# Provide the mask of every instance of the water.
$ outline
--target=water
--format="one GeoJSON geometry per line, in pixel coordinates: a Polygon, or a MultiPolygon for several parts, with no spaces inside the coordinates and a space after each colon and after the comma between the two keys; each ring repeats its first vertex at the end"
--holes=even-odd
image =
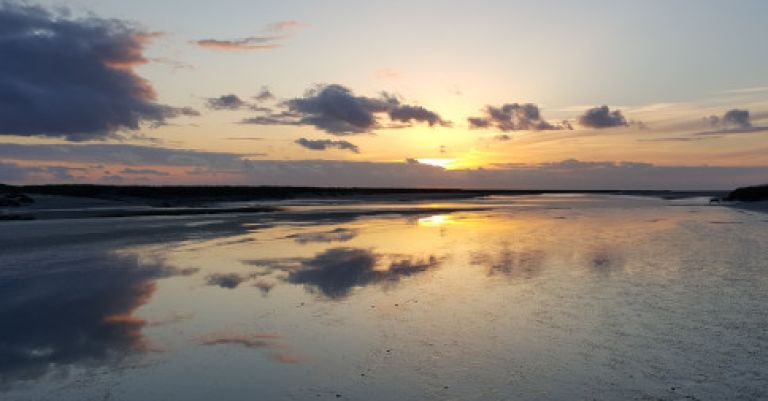
{"type": "Polygon", "coordinates": [[[108,219],[3,223],[0,253],[0,399],[9,400],[587,400],[768,400],[768,215],[703,205],[701,201],[669,201],[647,198],[593,196],[507,197],[439,204],[313,205],[274,215],[108,219]]]}

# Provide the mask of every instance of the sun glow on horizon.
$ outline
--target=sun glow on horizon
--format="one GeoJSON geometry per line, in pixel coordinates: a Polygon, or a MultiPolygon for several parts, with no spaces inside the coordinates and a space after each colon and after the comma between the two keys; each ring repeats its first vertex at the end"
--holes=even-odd
{"type": "Polygon", "coordinates": [[[445,158],[420,158],[415,160],[422,164],[439,167],[446,169],[451,169],[452,165],[456,162],[457,159],[445,158]]]}

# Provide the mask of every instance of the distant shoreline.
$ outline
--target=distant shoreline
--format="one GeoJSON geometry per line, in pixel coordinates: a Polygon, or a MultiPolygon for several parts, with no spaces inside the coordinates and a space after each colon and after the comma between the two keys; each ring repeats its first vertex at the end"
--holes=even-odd
{"type": "Polygon", "coordinates": [[[0,193],[15,193],[62,196],[111,200],[129,200],[154,204],[166,202],[172,205],[179,205],[209,202],[237,201],[280,200],[308,198],[385,198],[390,201],[400,197],[404,200],[466,198],[489,196],[512,196],[550,194],[598,194],[660,197],[670,199],[705,196],[720,197],[727,195],[727,191],[624,190],[539,190],[535,189],[517,190],[485,189],[425,188],[337,187],[258,186],[133,186],[87,185],[72,184],[74,185],[28,185],[22,186],[0,185],[0,193]]]}
{"type": "Polygon", "coordinates": [[[481,190],[402,188],[358,188],[243,186],[119,186],[97,185],[45,185],[41,186],[0,186],[0,221],[121,217],[180,216],[233,214],[256,214],[280,212],[284,202],[372,203],[388,202],[403,203],[452,201],[494,196],[520,196],[581,194],[627,196],[640,196],[671,200],[698,197],[723,197],[727,192],[712,191],[568,190],[481,190]]]}

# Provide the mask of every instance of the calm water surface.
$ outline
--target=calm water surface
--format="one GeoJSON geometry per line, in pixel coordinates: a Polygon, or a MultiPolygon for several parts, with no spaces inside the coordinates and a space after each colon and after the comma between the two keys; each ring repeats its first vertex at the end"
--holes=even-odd
{"type": "Polygon", "coordinates": [[[550,196],[488,199],[458,203],[296,206],[290,213],[262,216],[145,218],[3,223],[0,238],[0,400],[609,400],[768,400],[768,215],[678,201],[622,197],[550,196]],[[448,208],[476,209],[449,213],[448,208]]]}

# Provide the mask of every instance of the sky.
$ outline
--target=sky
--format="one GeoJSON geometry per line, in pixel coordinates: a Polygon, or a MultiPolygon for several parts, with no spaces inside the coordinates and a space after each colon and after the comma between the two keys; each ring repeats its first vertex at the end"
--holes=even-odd
{"type": "Polygon", "coordinates": [[[541,189],[723,189],[768,182],[768,38],[768,1],[535,1],[262,1],[100,0],[19,2],[0,0],[0,182],[18,184],[60,183],[375,186],[541,189]]]}

